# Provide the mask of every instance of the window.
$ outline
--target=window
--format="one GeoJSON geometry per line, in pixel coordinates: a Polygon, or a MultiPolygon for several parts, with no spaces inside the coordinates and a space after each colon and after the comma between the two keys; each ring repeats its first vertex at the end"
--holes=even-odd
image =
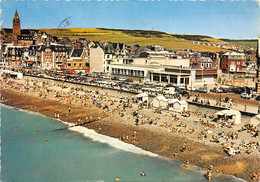
{"type": "Polygon", "coordinates": [[[81,67],[81,63],[79,63],[79,67],[81,67]]]}
{"type": "Polygon", "coordinates": [[[181,78],[180,81],[181,84],[185,83],[184,82],[184,78],[181,78]]]}
{"type": "Polygon", "coordinates": [[[76,67],[76,63],[74,63],[74,67],[76,67]]]}
{"type": "Polygon", "coordinates": [[[71,65],[71,63],[68,63],[68,67],[72,66],[71,65]]]}

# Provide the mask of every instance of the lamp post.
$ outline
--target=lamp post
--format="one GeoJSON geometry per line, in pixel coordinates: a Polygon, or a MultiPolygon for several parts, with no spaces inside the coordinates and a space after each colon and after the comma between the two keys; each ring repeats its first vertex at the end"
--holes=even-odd
{"type": "MultiPolygon", "coordinates": [[[[221,107],[221,90],[219,89],[219,92],[220,94],[219,103],[221,107]]],[[[221,79],[220,81],[220,87],[219,87],[220,89],[221,85],[221,79]]]]}

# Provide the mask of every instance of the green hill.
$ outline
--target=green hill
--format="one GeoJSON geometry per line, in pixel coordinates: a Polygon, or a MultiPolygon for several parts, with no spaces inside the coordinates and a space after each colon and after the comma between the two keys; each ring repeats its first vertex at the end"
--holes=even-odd
{"type": "Polygon", "coordinates": [[[238,45],[236,46],[241,46],[249,48],[254,47],[252,48],[257,48],[257,39],[244,39],[240,40],[228,39],[219,39],[225,42],[228,42],[229,44],[238,45]]]}
{"type": "Polygon", "coordinates": [[[63,29],[40,29],[48,34],[53,35],[59,37],[69,37],[71,40],[79,38],[85,38],[89,40],[96,41],[102,40],[112,42],[123,42],[129,45],[135,45],[137,44],[141,46],[154,45],[161,45],[168,49],[174,50],[185,49],[191,49],[197,51],[208,51],[212,52],[223,51],[227,51],[216,47],[196,44],[192,41],[197,41],[211,43],[215,43],[222,42],[222,40],[216,39],[208,36],[196,35],[172,34],[167,33],[158,31],[144,30],[130,30],[116,29],[94,28],[65,28],[63,29]]]}

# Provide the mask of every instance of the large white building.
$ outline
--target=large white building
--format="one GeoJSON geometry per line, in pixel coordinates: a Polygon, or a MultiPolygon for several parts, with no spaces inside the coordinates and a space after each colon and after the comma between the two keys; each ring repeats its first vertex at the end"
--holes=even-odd
{"type": "Polygon", "coordinates": [[[103,49],[99,47],[94,47],[96,48],[90,48],[89,58],[90,68],[90,73],[99,72],[99,73],[104,72],[106,72],[106,62],[104,58],[104,53],[103,49]]]}
{"type": "Polygon", "coordinates": [[[109,64],[110,75],[115,75],[129,77],[137,78],[152,81],[150,82],[155,82],[170,83],[174,85],[193,86],[191,87],[198,86],[203,86],[205,83],[210,84],[215,84],[215,79],[217,76],[217,71],[215,70],[193,69],[190,66],[190,59],[183,59],[180,57],[175,57],[167,51],[163,51],[159,52],[149,52],[141,53],[140,57],[134,58],[127,58],[123,59],[123,64],[109,64]]]}

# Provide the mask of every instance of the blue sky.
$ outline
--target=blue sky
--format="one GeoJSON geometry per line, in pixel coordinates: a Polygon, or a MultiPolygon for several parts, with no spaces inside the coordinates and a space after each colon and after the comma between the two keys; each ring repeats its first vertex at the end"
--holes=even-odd
{"type": "Polygon", "coordinates": [[[170,33],[207,35],[219,38],[246,39],[256,39],[260,31],[260,0],[159,0],[92,0],[1,0],[0,5],[2,10],[1,19],[3,27],[12,27],[12,19],[17,8],[21,21],[21,28],[58,28],[62,20],[69,17],[70,27],[77,28],[99,28],[133,29],[156,30],[170,33]]]}

